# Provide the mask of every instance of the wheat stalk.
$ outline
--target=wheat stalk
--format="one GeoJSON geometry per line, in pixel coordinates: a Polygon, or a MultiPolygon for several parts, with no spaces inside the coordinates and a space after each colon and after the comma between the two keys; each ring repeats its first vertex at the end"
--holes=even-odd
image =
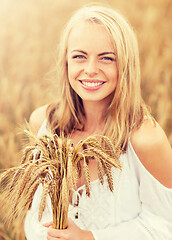
{"type": "Polygon", "coordinates": [[[86,193],[89,197],[91,193],[90,188],[89,159],[94,159],[97,161],[98,175],[102,185],[104,182],[104,173],[107,177],[110,190],[113,191],[113,180],[111,172],[111,166],[121,169],[121,167],[118,159],[119,157],[119,150],[115,150],[110,140],[106,137],[97,135],[88,137],[86,140],[79,142],[74,149],[72,142],[69,139],[50,134],[42,137],[40,139],[34,136],[35,144],[31,146],[27,146],[23,152],[22,162],[20,166],[7,170],[0,176],[0,183],[4,182],[8,182],[8,186],[4,192],[5,199],[8,196],[11,206],[7,213],[8,222],[12,222],[17,218],[23,219],[23,211],[25,212],[31,208],[34,195],[39,185],[42,184],[43,190],[39,210],[39,220],[41,220],[46,205],[48,194],[51,200],[53,215],[53,227],[56,228],[63,229],[67,227],[69,200],[70,190],[75,187],[78,180],[82,173],[83,172],[85,180],[86,193]],[[82,172],[81,170],[81,161],[83,162],[82,172]]]}

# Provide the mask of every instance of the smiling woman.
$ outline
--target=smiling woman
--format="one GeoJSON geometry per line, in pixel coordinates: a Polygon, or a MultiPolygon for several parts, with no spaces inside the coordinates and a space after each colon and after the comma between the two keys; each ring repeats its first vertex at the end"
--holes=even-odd
{"type": "MultiPolygon", "coordinates": [[[[65,136],[70,139],[74,145],[93,134],[104,135],[112,141],[120,163],[122,167],[122,171],[109,167],[112,173],[111,181],[115,189],[111,192],[108,187],[109,177],[103,176],[104,186],[99,182],[100,169],[95,158],[90,157],[87,163],[90,174],[90,199],[86,193],[86,187],[84,175],[84,163],[82,158],[80,162],[80,169],[75,189],[71,189],[72,193],[68,215],[69,217],[67,229],[63,230],[52,229],[52,217],[50,199],[47,199],[47,207],[40,222],[38,222],[39,203],[42,190],[41,185],[35,193],[32,207],[27,213],[25,221],[25,232],[28,240],[49,240],[62,239],[68,240],[93,239],[97,240],[112,239],[122,240],[127,239],[138,240],[170,240],[172,233],[172,218],[171,214],[172,208],[172,151],[164,132],[150,114],[142,99],[140,91],[140,72],[139,57],[136,36],[127,21],[116,11],[100,6],[94,5],[81,8],[72,17],[66,27],[59,45],[58,60],[58,90],[56,102],[42,107],[33,112],[30,119],[31,128],[40,136],[53,132],[60,136],[65,136]]],[[[88,146],[84,146],[84,150],[88,152],[88,146]]],[[[104,176],[107,170],[104,168],[104,176]]]]}

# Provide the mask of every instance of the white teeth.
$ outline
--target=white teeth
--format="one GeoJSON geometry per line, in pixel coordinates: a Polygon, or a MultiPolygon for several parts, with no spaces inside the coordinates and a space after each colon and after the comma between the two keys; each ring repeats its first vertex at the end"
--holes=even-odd
{"type": "Polygon", "coordinates": [[[102,82],[90,82],[82,81],[82,84],[86,86],[93,87],[99,86],[100,85],[104,83],[102,82]]]}

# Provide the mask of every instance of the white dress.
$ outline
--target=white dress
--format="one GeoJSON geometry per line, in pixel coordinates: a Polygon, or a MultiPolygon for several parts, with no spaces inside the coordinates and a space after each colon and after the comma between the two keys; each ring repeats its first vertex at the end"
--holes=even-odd
{"type": "MultiPolygon", "coordinates": [[[[112,169],[114,185],[114,189],[113,193],[109,190],[106,178],[103,186],[98,180],[91,182],[91,196],[90,198],[86,196],[86,192],[85,185],[81,186],[78,190],[73,192],[73,205],[79,196],[79,206],[70,205],[68,215],[80,228],[92,231],[95,240],[172,240],[172,189],[168,189],[156,180],[144,167],[135,153],[130,141],[129,142],[127,152],[121,155],[120,159],[122,166],[122,172],[114,168],[112,169]],[[79,218],[75,218],[77,212],[79,218]],[[79,194],[81,189],[83,195],[79,194]]],[[[52,214],[50,198],[47,196],[47,206],[43,214],[41,222],[38,221],[38,211],[41,198],[42,187],[41,184],[35,194],[31,210],[28,211],[25,220],[25,232],[27,240],[46,240],[46,236],[47,228],[41,224],[52,221],[52,214]]],[[[39,136],[44,135],[47,131],[45,120],[39,132],[39,136]]]]}

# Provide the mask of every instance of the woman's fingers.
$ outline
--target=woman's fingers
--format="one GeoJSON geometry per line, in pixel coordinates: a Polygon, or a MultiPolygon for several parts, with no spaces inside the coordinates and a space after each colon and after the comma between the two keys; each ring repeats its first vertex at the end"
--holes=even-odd
{"type": "Polygon", "coordinates": [[[47,236],[58,238],[60,238],[69,239],[67,238],[67,234],[66,230],[63,230],[55,229],[51,226],[50,226],[47,231],[47,236]]]}
{"type": "Polygon", "coordinates": [[[58,240],[56,239],[61,240],[60,238],[50,237],[52,236],[47,236],[47,240],[58,240]]]}
{"type": "Polygon", "coordinates": [[[81,234],[81,230],[69,217],[68,222],[68,224],[67,228],[63,230],[55,229],[53,228],[52,224],[53,224],[52,222],[48,223],[45,223],[44,226],[48,228],[47,231],[47,240],[56,240],[54,239],[63,240],[80,240],[81,234]]]}
{"type": "Polygon", "coordinates": [[[53,225],[53,222],[47,222],[49,223],[44,223],[43,226],[48,228],[49,227],[53,225]]]}
{"type": "Polygon", "coordinates": [[[47,240],[65,240],[67,239],[55,237],[47,236],[47,240]]]}

